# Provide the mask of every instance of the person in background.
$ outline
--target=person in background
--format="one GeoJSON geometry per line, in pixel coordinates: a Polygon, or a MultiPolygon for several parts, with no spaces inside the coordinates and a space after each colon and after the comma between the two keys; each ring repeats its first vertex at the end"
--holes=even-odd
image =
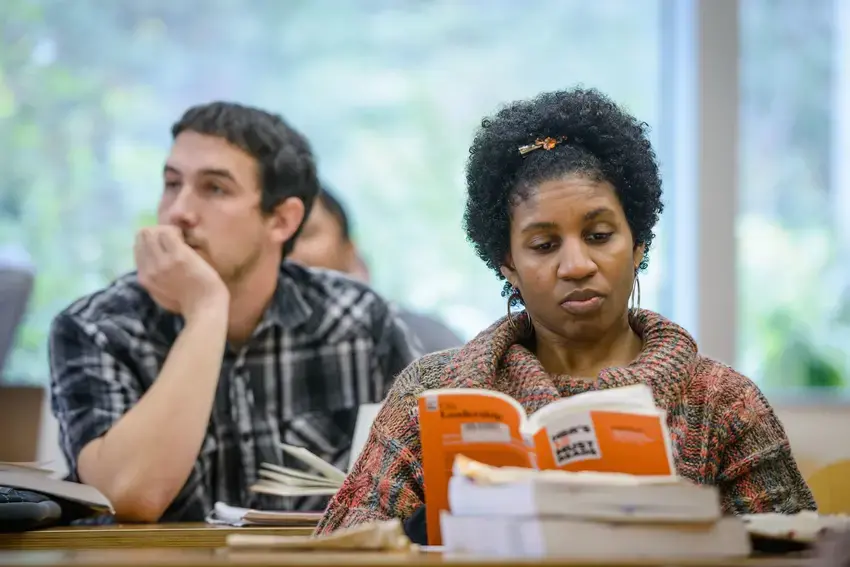
{"type": "Polygon", "coordinates": [[[289,254],[319,189],[313,155],[307,141],[278,115],[232,103],[216,102],[190,108],[172,128],[173,144],[164,167],[157,225],[137,232],[134,251],[137,270],[71,305],[55,318],[49,335],[52,401],[72,479],[94,486],[112,502],[118,519],[126,521],[202,521],[218,500],[233,506],[272,509],[321,509],[327,499],[282,499],[250,492],[262,463],[294,466],[281,456],[280,442],[303,446],[328,461],[346,466],[359,404],[381,401],[395,376],[419,354],[391,307],[365,285],[333,272],[315,272],[282,259],[289,254]]]}
{"type": "Polygon", "coordinates": [[[596,90],[577,89],[547,93],[508,105],[483,122],[473,141],[466,169],[467,193],[464,227],[479,256],[505,283],[508,314],[461,348],[428,355],[413,363],[398,377],[373,426],[371,437],[318,527],[319,534],[370,520],[394,518],[405,519],[408,533],[422,539],[424,498],[417,396],[431,388],[479,388],[501,391],[518,400],[529,414],[554,401],[588,391],[638,384],[650,385],[657,404],[667,412],[677,473],[699,483],[718,486],[725,513],[797,512],[817,507],[795,463],[782,425],[757,385],[736,371],[699,353],[695,340],[683,328],[656,313],[639,307],[639,273],[645,269],[662,205],[658,164],[643,124],[596,90]],[[509,311],[513,305],[525,306],[517,315],[509,311]]]}
{"type": "MultiPolygon", "coordinates": [[[[290,258],[309,266],[337,270],[367,283],[369,282],[369,272],[351,237],[351,225],[347,214],[339,199],[330,192],[327,188],[323,186],[290,258]]],[[[429,353],[460,346],[464,343],[454,332],[441,322],[429,316],[402,309],[399,315],[420,342],[424,351],[429,353]]]]}

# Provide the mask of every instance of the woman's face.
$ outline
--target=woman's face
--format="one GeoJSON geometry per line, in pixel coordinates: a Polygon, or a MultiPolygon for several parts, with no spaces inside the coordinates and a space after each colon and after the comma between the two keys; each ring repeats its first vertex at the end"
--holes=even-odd
{"type": "Polygon", "coordinates": [[[621,324],[628,308],[635,272],[643,257],[645,246],[634,246],[633,237],[621,205],[612,184],[575,175],[541,183],[513,208],[511,220],[510,249],[501,273],[520,291],[527,310],[538,331],[548,332],[571,341],[596,341],[616,325],[621,324]]]}

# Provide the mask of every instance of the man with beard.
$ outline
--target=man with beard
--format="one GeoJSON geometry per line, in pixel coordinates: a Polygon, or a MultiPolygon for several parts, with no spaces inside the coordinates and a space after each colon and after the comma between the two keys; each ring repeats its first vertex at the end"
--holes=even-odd
{"type": "Polygon", "coordinates": [[[237,507],[321,509],[321,498],[286,500],[250,492],[261,463],[295,466],[281,455],[280,442],[303,446],[337,466],[346,466],[358,405],[381,400],[395,375],[420,353],[392,308],[366,286],[331,272],[315,272],[282,259],[289,254],[319,189],[310,144],[279,116],[237,104],[217,102],[190,108],[172,128],[173,144],[163,170],[163,190],[158,210],[158,225],[138,232],[134,251],[137,271],[76,302],[57,316],[51,329],[50,357],[53,410],[60,424],[62,445],[73,479],[95,486],[113,502],[117,518],[126,521],[200,521],[220,501],[237,507]]]}

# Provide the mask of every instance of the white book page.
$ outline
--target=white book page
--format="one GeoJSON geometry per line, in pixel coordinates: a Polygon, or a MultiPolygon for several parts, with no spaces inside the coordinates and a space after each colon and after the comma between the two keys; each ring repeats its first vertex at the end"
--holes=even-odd
{"type": "Polygon", "coordinates": [[[350,471],[366,444],[373,424],[382,406],[382,402],[373,404],[363,404],[359,407],[350,453],[348,469],[350,471]]]}
{"type": "Polygon", "coordinates": [[[338,469],[334,466],[304,448],[281,443],[280,448],[287,454],[300,461],[309,467],[315,470],[327,479],[343,482],[346,477],[346,473],[338,469]]]}
{"type": "Polygon", "coordinates": [[[583,412],[591,410],[609,410],[648,415],[658,415],[661,411],[655,405],[654,399],[651,388],[643,383],[631,386],[586,392],[548,404],[533,414],[528,420],[529,428],[528,433],[532,434],[543,427],[557,415],[583,412]]]}
{"type": "Polygon", "coordinates": [[[288,497],[317,496],[331,496],[335,495],[338,489],[337,487],[308,487],[290,486],[275,482],[260,480],[249,488],[253,492],[288,497]]]}
{"type": "Polygon", "coordinates": [[[274,482],[278,482],[282,484],[291,486],[316,487],[338,487],[342,484],[340,482],[322,477],[310,475],[298,475],[299,471],[282,467],[269,468],[273,465],[264,464],[258,472],[260,478],[274,482]]]}

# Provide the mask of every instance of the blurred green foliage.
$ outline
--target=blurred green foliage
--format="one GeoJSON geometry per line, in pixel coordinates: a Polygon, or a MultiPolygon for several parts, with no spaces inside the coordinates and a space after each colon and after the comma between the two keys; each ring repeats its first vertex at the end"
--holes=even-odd
{"type": "Polygon", "coordinates": [[[846,388],[850,374],[850,272],[846,259],[850,251],[850,242],[842,242],[836,227],[838,192],[850,190],[833,183],[832,137],[836,111],[834,94],[839,62],[836,56],[836,2],[844,0],[747,0],[741,2],[741,187],[738,229],[739,359],[741,370],[758,378],[769,389],[846,388]]]}
{"type": "MultiPolygon", "coordinates": [[[[24,246],[38,265],[37,287],[7,374],[14,380],[44,382],[47,373],[46,342],[51,317],[77,297],[97,289],[133,266],[131,248],[135,228],[154,222],[162,161],[169,147],[169,126],[188,105],[215,99],[237,100],[279,111],[312,140],[322,174],[351,208],[355,234],[370,263],[375,287],[389,297],[417,309],[436,313],[468,337],[504,312],[499,282],[474,255],[462,232],[463,168],[472,134],[480,119],[508,100],[581,83],[605,90],[652,126],[660,120],[660,0],[565,0],[561,2],[466,1],[204,0],[133,2],[129,0],[8,0],[0,8],[0,242],[24,246]]],[[[832,74],[831,0],[748,0],[742,3],[742,182],[740,237],[741,357],[744,371],[773,383],[833,384],[847,374],[848,360],[834,354],[834,342],[847,338],[849,302],[840,307],[826,299],[846,298],[847,272],[830,240],[828,155],[831,108],[827,93],[832,74]],[[787,325],[775,325],[776,312],[785,313],[787,325]]],[[[658,307],[659,278],[664,278],[664,226],[644,287],[643,305],[658,307]]]]}
{"type": "Polygon", "coordinates": [[[397,3],[384,1],[206,0],[132,2],[128,0],[10,0],[0,5],[0,235],[0,242],[26,247],[38,266],[37,287],[8,372],[11,379],[44,382],[47,373],[46,342],[51,317],[77,297],[97,289],[133,266],[131,244],[136,227],[151,223],[160,188],[161,165],[170,142],[168,127],[190,105],[215,99],[237,100],[279,111],[312,140],[323,177],[338,190],[351,209],[356,236],[370,263],[375,287],[394,300],[440,315],[467,337],[503,313],[500,284],[467,246],[460,224],[463,202],[462,170],[474,126],[503,101],[585,81],[610,92],[652,124],[657,118],[658,0],[614,0],[590,4],[579,0],[531,5],[502,0],[487,3],[442,1],[397,3]]]}

